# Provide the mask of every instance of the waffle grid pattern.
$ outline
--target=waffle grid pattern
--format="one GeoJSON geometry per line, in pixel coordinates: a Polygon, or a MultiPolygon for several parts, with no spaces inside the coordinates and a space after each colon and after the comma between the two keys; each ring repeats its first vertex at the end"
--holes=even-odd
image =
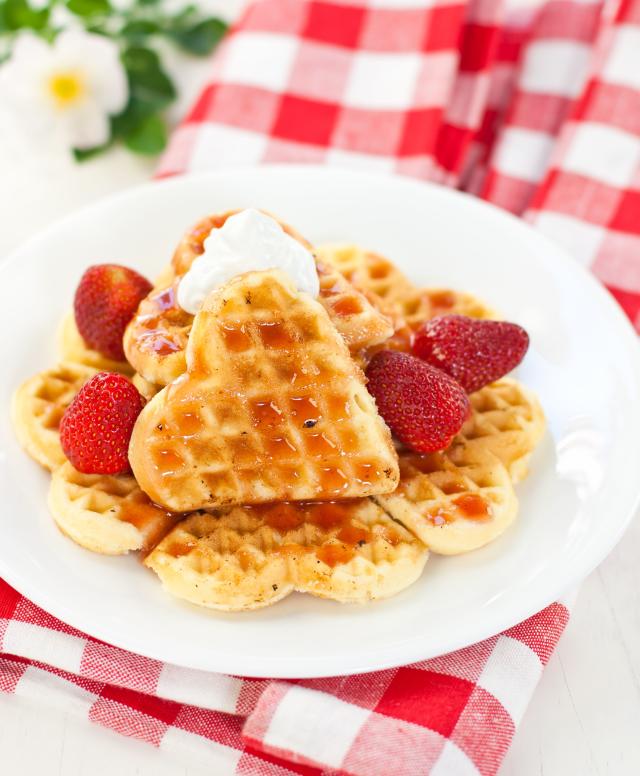
{"type": "Polygon", "coordinates": [[[243,276],[231,284],[198,314],[189,342],[187,378],[171,385],[149,403],[138,420],[131,443],[132,468],[144,490],[158,502],[176,511],[272,501],[358,497],[392,490],[396,482],[396,463],[389,435],[344,344],[322,308],[313,301],[298,296],[279,272],[266,272],[243,276]]]}
{"type": "Polygon", "coordinates": [[[320,246],[317,250],[320,259],[338,270],[358,289],[374,294],[380,299],[391,304],[399,302],[409,293],[415,292],[415,287],[395,265],[384,257],[353,244],[328,244],[320,246]]]}
{"type": "Polygon", "coordinates": [[[50,511],[60,529],[77,543],[92,551],[107,554],[120,554],[135,550],[148,550],[180,519],[154,506],[140,489],[134,477],[126,475],[113,476],[80,473],[67,462],[53,472],[48,499],[50,511]]]}
{"type": "MultiPolygon", "coordinates": [[[[186,370],[185,351],[194,318],[179,307],[176,300],[179,277],[187,271],[196,257],[202,253],[204,240],[212,228],[219,228],[231,212],[203,219],[184,235],[172,259],[171,271],[164,271],[161,276],[169,284],[155,287],[141,303],[134,319],[127,328],[124,341],[125,352],[129,361],[137,371],[151,383],[167,385],[181,375],[186,370]]],[[[320,284],[319,300],[354,355],[365,348],[376,346],[389,338],[393,333],[393,326],[389,317],[379,310],[334,267],[320,263],[317,268],[320,284]]],[[[309,243],[290,227],[279,221],[284,230],[311,249],[309,243]]]]}
{"type": "MultiPolygon", "coordinates": [[[[383,344],[385,348],[407,350],[410,346],[412,335],[423,322],[438,315],[449,314],[459,314],[481,319],[497,319],[497,315],[482,302],[471,294],[447,289],[427,288],[417,289],[392,262],[381,256],[356,245],[322,245],[318,250],[323,261],[339,270],[354,286],[365,294],[382,312],[391,317],[394,325],[394,335],[383,344]]],[[[379,347],[367,348],[366,360],[379,347]]]]}
{"type": "Polygon", "coordinates": [[[368,299],[338,271],[329,266],[319,263],[318,270],[320,285],[320,294],[318,300],[326,310],[334,325],[345,341],[350,350],[354,354],[365,348],[381,344],[393,334],[393,326],[390,319],[372,305],[368,299]]]}
{"type": "Polygon", "coordinates": [[[363,601],[390,595],[411,584],[420,575],[428,554],[426,548],[411,534],[390,518],[368,498],[340,504],[281,504],[264,509],[236,508],[219,516],[204,513],[192,516],[175,527],[146,559],[145,563],[157,572],[168,590],[199,604],[222,609],[244,609],[270,605],[295,590],[341,601],[363,601]]]}
{"type": "Polygon", "coordinates": [[[541,438],[545,427],[544,413],[536,397],[517,381],[507,378],[503,379],[472,394],[470,398],[473,414],[453,443],[453,448],[462,447],[481,457],[485,451],[496,456],[507,468],[514,484],[520,481],[527,475],[528,460],[541,438]]]}
{"type": "Polygon", "coordinates": [[[16,392],[13,399],[12,410],[14,424],[20,443],[33,458],[46,468],[53,470],[67,460],[60,445],[59,425],[66,408],[86,381],[98,371],[85,365],[62,361],[58,366],[40,373],[27,380],[16,392]]]}
{"type": "Polygon", "coordinates": [[[400,485],[394,493],[375,497],[376,501],[395,519],[403,524],[424,542],[435,554],[457,554],[475,549],[487,543],[503,532],[516,517],[517,500],[509,474],[499,460],[484,450],[481,456],[477,452],[458,446],[443,453],[419,454],[404,450],[400,451],[400,485]]]}

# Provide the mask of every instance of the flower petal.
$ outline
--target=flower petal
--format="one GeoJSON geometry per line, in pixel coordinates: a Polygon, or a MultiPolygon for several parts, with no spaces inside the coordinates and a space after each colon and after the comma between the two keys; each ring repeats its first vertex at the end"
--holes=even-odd
{"type": "Polygon", "coordinates": [[[109,77],[94,78],[92,82],[92,91],[97,102],[110,114],[116,114],[121,112],[125,107],[127,103],[129,94],[129,88],[126,73],[119,60],[110,68],[109,77]]]}
{"type": "Polygon", "coordinates": [[[75,30],[70,30],[60,34],[55,43],[56,54],[60,62],[71,69],[82,70],[86,77],[91,97],[110,114],[118,113],[125,107],[128,96],[128,84],[125,71],[120,59],[120,53],[117,44],[103,36],[91,34],[75,30]]]}
{"type": "Polygon", "coordinates": [[[0,68],[0,92],[3,104],[9,104],[16,108],[25,107],[38,108],[44,101],[44,86],[52,58],[49,46],[31,33],[22,32],[18,35],[12,57],[0,68]]]}
{"type": "Polygon", "coordinates": [[[21,67],[28,67],[45,65],[52,60],[52,48],[41,38],[28,30],[22,30],[16,37],[13,46],[11,59],[4,67],[12,66],[21,67]]]}
{"type": "Polygon", "coordinates": [[[91,100],[86,100],[76,108],[70,109],[60,114],[60,120],[61,128],[67,138],[68,145],[73,148],[86,149],[102,145],[108,141],[110,136],[110,123],[107,115],[99,105],[91,100]]]}

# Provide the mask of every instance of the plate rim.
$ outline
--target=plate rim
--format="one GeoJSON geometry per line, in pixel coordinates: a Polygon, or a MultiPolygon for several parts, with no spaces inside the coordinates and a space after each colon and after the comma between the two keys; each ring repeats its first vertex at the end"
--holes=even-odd
{"type": "MultiPolygon", "coordinates": [[[[262,663],[268,663],[268,671],[253,671],[249,665],[239,671],[232,653],[216,653],[215,666],[203,660],[182,660],[162,643],[156,643],[153,650],[133,632],[124,638],[110,634],[108,624],[103,628],[98,620],[90,624],[64,602],[48,597],[47,591],[36,587],[0,554],[0,576],[35,604],[69,625],[110,644],[158,660],[190,668],[236,674],[254,678],[317,678],[345,674],[358,674],[385,669],[445,654],[493,636],[537,613],[558,599],[595,569],[609,554],[620,540],[640,507],[640,482],[634,497],[624,508],[624,515],[598,553],[583,553],[567,575],[561,591],[550,592],[545,588],[529,595],[524,617],[519,612],[516,622],[504,607],[476,629],[473,641],[453,637],[441,639],[436,653],[424,647],[425,636],[418,635],[410,641],[388,642],[378,650],[369,646],[356,657],[345,658],[332,655],[325,659],[314,658],[315,664],[312,668],[296,655],[265,659],[261,654],[262,663]]],[[[0,264],[0,284],[23,255],[52,233],[63,230],[77,219],[118,201],[145,195],[147,191],[178,189],[198,182],[213,181],[234,176],[277,175],[321,176],[329,179],[356,178],[376,184],[392,181],[419,191],[425,187],[444,199],[461,200],[492,218],[505,221],[533,238],[541,245],[547,244],[571,272],[577,272],[597,296],[623,340],[636,381],[640,387],[640,350],[636,333],[621,307],[591,272],[561,246],[518,217],[471,195],[433,183],[398,175],[303,164],[265,164],[258,167],[249,165],[149,181],[99,199],[69,213],[33,235],[9,254],[0,264]]],[[[640,450],[634,456],[640,461],[640,450]]]]}

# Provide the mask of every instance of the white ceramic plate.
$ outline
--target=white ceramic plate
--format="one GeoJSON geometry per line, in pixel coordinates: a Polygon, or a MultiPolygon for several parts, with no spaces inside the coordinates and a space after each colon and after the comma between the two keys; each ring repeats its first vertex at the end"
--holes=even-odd
{"type": "Polygon", "coordinates": [[[434,656],[472,643],[518,622],[544,607],[594,568],[617,543],[636,509],[639,487],[640,371],[636,338],[622,313],[590,275],[554,245],[516,219],[464,195],[405,179],[287,166],[221,173],[150,184],[116,196],[65,219],[28,243],[0,269],[0,326],[2,330],[0,449],[0,575],[36,603],[73,626],[120,647],[185,666],[252,676],[321,676],[373,670],[434,656]],[[156,578],[133,557],[108,558],[88,553],[59,534],[47,512],[45,500],[49,477],[17,446],[8,417],[10,395],[21,380],[55,362],[54,329],[71,302],[77,279],[89,263],[122,262],[154,277],[168,260],[180,234],[200,216],[215,211],[250,205],[274,211],[314,241],[355,241],[391,257],[416,283],[450,286],[471,291],[529,330],[533,344],[518,376],[541,396],[550,430],[532,462],[532,474],[518,489],[522,507],[516,525],[490,546],[462,557],[430,559],[419,582],[395,598],[363,607],[332,603],[297,594],[266,610],[243,614],[221,614],[194,607],[166,596],[156,578]]]}

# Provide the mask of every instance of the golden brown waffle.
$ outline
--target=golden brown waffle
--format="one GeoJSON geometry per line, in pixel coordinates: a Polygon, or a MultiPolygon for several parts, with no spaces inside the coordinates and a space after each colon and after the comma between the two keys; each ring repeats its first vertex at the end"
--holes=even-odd
{"type": "Polygon", "coordinates": [[[317,247],[316,252],[319,260],[339,270],[356,288],[374,295],[389,304],[402,300],[406,295],[415,292],[415,286],[394,264],[384,257],[353,244],[330,244],[317,247]]]}
{"type": "Polygon", "coordinates": [[[112,476],[80,473],[67,462],[53,472],[48,501],[51,514],[61,531],[79,545],[98,553],[113,555],[126,553],[135,550],[147,551],[161,540],[182,516],[172,514],[152,504],[140,489],[132,476],[124,475],[112,476]]]}
{"type": "Polygon", "coordinates": [[[195,515],[177,525],[147,557],[144,563],[157,573],[167,591],[178,597],[206,607],[227,610],[249,610],[273,604],[295,590],[338,601],[360,603],[393,595],[412,584],[419,576],[429,555],[423,544],[368,499],[358,499],[350,502],[310,504],[278,504],[265,507],[237,507],[219,517],[205,513],[195,515]]]}
{"type": "Polygon", "coordinates": [[[457,314],[474,318],[489,319],[498,319],[497,314],[480,300],[468,293],[439,288],[414,289],[413,294],[408,293],[398,302],[400,313],[411,330],[415,331],[423,321],[440,315],[457,314]]]}
{"type": "Polygon", "coordinates": [[[62,362],[56,367],[35,375],[20,386],[13,396],[12,407],[12,418],[16,434],[20,443],[29,455],[46,468],[52,471],[67,460],[60,446],[59,425],[65,410],[84,383],[97,373],[96,369],[78,363],[62,362]]]}
{"type": "Polygon", "coordinates": [[[459,554],[481,547],[499,536],[515,520],[518,504],[508,471],[496,457],[485,451],[481,456],[478,451],[459,446],[443,453],[419,454],[404,450],[400,452],[400,483],[395,493],[373,497],[375,501],[419,538],[434,552],[440,554],[459,554]]]}
{"type": "Polygon", "coordinates": [[[472,415],[454,441],[452,447],[455,449],[461,447],[481,458],[488,453],[496,456],[506,467],[514,483],[521,481],[527,475],[528,463],[532,453],[544,434],[545,424],[544,413],[535,395],[514,379],[504,378],[470,395],[472,415]]]}
{"type": "Polygon", "coordinates": [[[156,288],[140,303],[136,315],[126,329],[123,341],[125,353],[129,361],[140,375],[150,383],[163,386],[168,384],[186,371],[185,352],[194,317],[182,309],[177,302],[178,277],[166,288],[156,288]]]}
{"type": "Polygon", "coordinates": [[[276,270],[242,275],[209,296],[195,319],[187,350],[188,373],[156,395],[144,408],[135,425],[130,447],[131,466],[141,487],[155,502],[177,511],[286,500],[322,500],[362,496],[392,491],[397,483],[397,459],[389,433],[365,387],[364,378],[322,306],[305,294],[297,294],[290,278],[276,270]]]}
{"type": "Polygon", "coordinates": [[[496,318],[495,313],[482,302],[470,294],[443,288],[417,288],[389,259],[352,244],[320,246],[316,251],[320,260],[338,269],[355,287],[364,292],[375,295],[385,308],[391,310],[395,307],[411,325],[415,326],[427,319],[444,314],[461,314],[477,318],[496,318]]]}
{"type": "MultiPolygon", "coordinates": [[[[358,289],[377,305],[381,311],[392,318],[395,330],[392,338],[384,343],[385,348],[409,350],[412,335],[423,322],[439,315],[450,314],[460,314],[475,318],[490,319],[498,318],[495,312],[471,294],[440,288],[416,288],[396,266],[386,258],[355,245],[322,245],[316,250],[320,260],[336,268],[358,289]]],[[[366,354],[370,357],[377,348],[373,347],[366,354]]]]}
{"type": "Polygon", "coordinates": [[[319,303],[324,307],[336,328],[354,356],[362,350],[385,342],[393,333],[394,329],[392,318],[384,314],[373,305],[369,299],[344,278],[341,273],[328,265],[317,263],[317,268],[320,285],[319,303]]]}
{"type": "MultiPolygon", "coordinates": [[[[230,210],[223,213],[211,215],[201,219],[183,235],[175,251],[170,264],[161,272],[152,291],[140,304],[136,315],[126,330],[123,343],[127,358],[134,368],[147,382],[161,386],[167,385],[182,374],[186,369],[185,350],[194,317],[180,308],[176,295],[181,276],[189,270],[193,261],[204,252],[204,242],[213,229],[221,228],[229,217],[240,211],[230,210]]],[[[276,219],[286,233],[293,237],[310,250],[311,246],[306,239],[286,224],[276,219]]]]}
{"type": "MultiPolygon", "coordinates": [[[[165,273],[161,276],[168,281],[166,285],[157,285],[147,298],[141,302],[136,315],[125,332],[124,347],[128,360],[145,379],[154,384],[167,385],[186,371],[185,350],[194,317],[181,309],[177,302],[177,289],[181,277],[189,268],[192,262],[203,250],[203,243],[212,228],[219,228],[230,214],[236,211],[231,212],[205,219],[183,238],[173,258],[173,275],[165,273]]],[[[319,263],[317,267],[320,284],[319,301],[325,308],[353,354],[357,355],[362,349],[376,346],[388,340],[394,331],[392,319],[374,306],[365,294],[361,293],[332,266],[319,263]]],[[[285,224],[279,222],[285,231],[310,249],[309,243],[285,224]]]]}
{"type": "MultiPolygon", "coordinates": [[[[185,351],[194,317],[179,307],[176,296],[179,279],[175,279],[169,287],[161,290],[154,289],[140,305],[136,316],[125,332],[124,345],[128,359],[149,382],[166,386],[186,370],[185,351]]],[[[382,343],[390,337],[394,329],[390,318],[375,309],[369,300],[346,281],[337,270],[319,265],[320,294],[319,301],[326,309],[340,333],[353,353],[357,353],[363,348],[382,343]]]]}
{"type": "Polygon", "coordinates": [[[134,371],[127,361],[117,361],[107,358],[97,351],[87,347],[77,328],[73,312],[69,311],[63,319],[58,330],[58,349],[62,360],[86,365],[100,371],[111,371],[131,375],[134,371]]]}

